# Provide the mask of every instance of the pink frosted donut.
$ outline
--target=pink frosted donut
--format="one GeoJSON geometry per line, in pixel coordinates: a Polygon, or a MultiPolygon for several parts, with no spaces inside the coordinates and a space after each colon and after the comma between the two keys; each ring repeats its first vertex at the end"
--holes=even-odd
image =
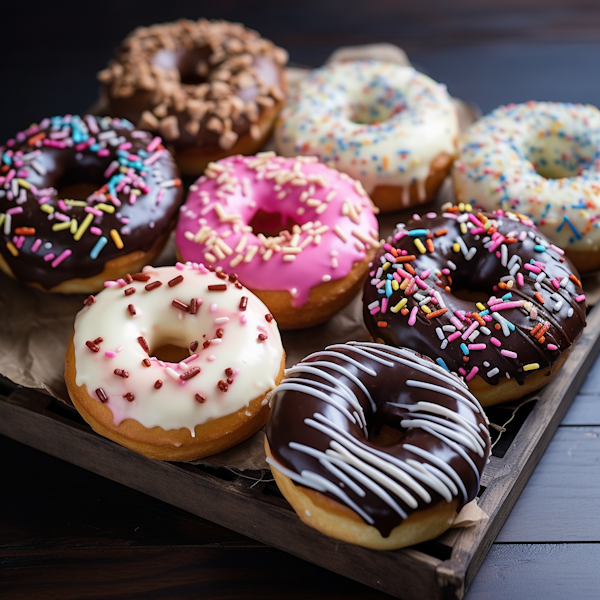
{"type": "Polygon", "coordinates": [[[235,271],[244,284],[263,300],[277,320],[280,329],[293,329],[315,325],[324,321],[343,308],[357,292],[378,247],[378,226],[373,205],[360,183],[310,157],[283,158],[272,153],[262,153],[252,157],[234,156],[209,164],[205,174],[192,185],[186,203],[182,208],[176,232],[176,244],[183,260],[206,264],[228,272],[235,271]]]}

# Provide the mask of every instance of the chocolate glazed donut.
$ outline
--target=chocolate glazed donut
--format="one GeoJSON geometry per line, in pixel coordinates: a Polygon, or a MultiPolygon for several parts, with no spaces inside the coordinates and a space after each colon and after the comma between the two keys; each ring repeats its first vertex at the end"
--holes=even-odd
{"type": "Polygon", "coordinates": [[[351,342],[332,346],[311,355],[286,372],[286,378],[273,393],[271,414],[266,433],[266,447],[269,463],[279,487],[303,521],[333,537],[377,549],[397,548],[436,537],[449,526],[459,508],[474,498],[479,488],[479,480],[490,450],[490,442],[486,418],[479,404],[461,381],[428,359],[406,349],[363,342],[351,342]]]}
{"type": "Polygon", "coordinates": [[[183,191],[177,167],[160,140],[147,132],[135,130],[132,124],[125,120],[87,116],[68,116],[44,120],[17,135],[0,148],[0,223],[3,227],[0,248],[0,267],[8,274],[30,285],[64,293],[89,293],[101,290],[105,279],[117,279],[130,270],[134,272],[153,260],[165,243],[183,200],[183,191]]]}
{"type": "Polygon", "coordinates": [[[503,212],[481,213],[466,203],[457,206],[445,205],[443,215],[432,214],[400,224],[376,257],[363,295],[365,323],[374,339],[394,346],[405,346],[431,357],[442,367],[465,377],[471,391],[484,406],[519,398],[547,383],[566,358],[586,324],[586,302],[577,273],[563,251],[538,232],[526,216],[503,212]],[[455,296],[452,290],[465,290],[480,297],[482,301],[468,300],[455,296]]]}

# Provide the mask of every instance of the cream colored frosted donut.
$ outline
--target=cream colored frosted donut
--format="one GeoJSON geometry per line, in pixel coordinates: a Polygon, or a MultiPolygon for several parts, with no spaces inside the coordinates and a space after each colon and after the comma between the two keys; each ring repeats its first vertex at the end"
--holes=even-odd
{"type": "Polygon", "coordinates": [[[477,122],[461,137],[459,145],[460,156],[453,173],[457,201],[480,204],[487,210],[501,209],[525,214],[533,220],[540,231],[558,246],[564,249],[579,271],[589,271],[600,267],[600,121],[600,110],[589,105],[543,102],[529,102],[525,104],[501,106],[477,122]]]}
{"type": "Polygon", "coordinates": [[[144,268],[142,272],[115,282],[106,282],[110,286],[94,298],[90,297],[76,318],[74,334],[67,353],[65,375],[70,396],[82,416],[99,433],[150,457],[169,460],[191,460],[223,450],[247,438],[264,424],[268,415],[268,405],[264,400],[266,394],[277,385],[283,375],[285,357],[277,326],[264,304],[233,277],[210,272],[201,265],[178,265],[174,267],[144,268]],[[187,357],[168,360],[156,358],[155,352],[170,346],[187,357]]]}
{"type": "Polygon", "coordinates": [[[315,155],[323,162],[361,181],[374,203],[383,211],[395,210],[431,200],[448,172],[454,157],[458,128],[457,112],[445,87],[410,67],[391,62],[370,60],[333,62],[315,71],[299,85],[297,93],[282,112],[276,130],[276,140],[280,152],[286,156],[315,155]]]}

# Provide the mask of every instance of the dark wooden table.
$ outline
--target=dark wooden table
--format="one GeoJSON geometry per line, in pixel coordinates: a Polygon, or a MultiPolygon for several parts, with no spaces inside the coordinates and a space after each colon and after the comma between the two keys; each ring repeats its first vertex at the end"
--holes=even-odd
{"type": "MultiPolygon", "coordinates": [[[[476,104],[485,112],[502,103],[533,99],[581,102],[600,105],[600,12],[596,2],[518,1],[401,2],[393,0],[306,2],[261,1],[254,6],[241,1],[163,3],[110,1],[91,9],[79,2],[14,3],[0,15],[0,47],[2,51],[2,97],[1,140],[47,115],[84,111],[98,97],[94,73],[103,67],[117,42],[136,25],[188,17],[220,17],[246,23],[289,50],[293,62],[317,66],[339,45],[387,41],[403,46],[416,66],[448,85],[452,94],[476,104]]],[[[381,594],[100,477],[5,438],[0,438],[0,598],[279,598],[283,597],[378,598],[381,594]]],[[[468,600],[560,598],[593,599],[600,597],[600,361],[588,377],[494,544],[467,596],[468,600]]]]}

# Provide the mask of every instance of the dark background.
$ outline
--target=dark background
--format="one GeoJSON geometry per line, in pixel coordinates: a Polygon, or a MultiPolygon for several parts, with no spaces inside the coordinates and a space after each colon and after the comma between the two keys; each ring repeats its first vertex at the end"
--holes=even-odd
{"type": "MultiPolygon", "coordinates": [[[[534,0],[295,0],[217,0],[213,2],[142,1],[66,2],[11,0],[0,5],[0,143],[45,116],[86,111],[99,97],[95,73],[104,67],[121,39],[136,26],[186,18],[221,18],[244,23],[288,50],[292,64],[318,66],[340,45],[392,42],[404,48],[414,65],[448,86],[451,94],[478,105],[485,113],[500,104],[532,99],[581,102],[600,105],[600,1],[534,0]]],[[[384,598],[382,594],[13,441],[0,436],[0,598],[236,598],[384,598]]],[[[559,430],[475,580],[467,600],[498,598],[598,598],[600,550],[594,476],[599,464],[597,396],[600,376],[596,374],[573,406],[577,415],[559,430]],[[592,508],[589,513],[564,508],[573,505],[592,508]],[[559,481],[576,481],[561,488],[559,481]]]]}
{"type": "Polygon", "coordinates": [[[51,115],[85,111],[97,99],[98,85],[94,74],[105,66],[119,41],[137,26],[178,19],[208,17],[242,22],[287,49],[293,63],[318,67],[337,46],[389,41],[405,48],[414,64],[449,87],[452,94],[479,105],[485,113],[502,103],[536,100],[575,101],[600,105],[599,67],[600,47],[600,4],[595,0],[362,0],[237,0],[198,1],[108,0],[99,3],[83,1],[16,1],[5,4],[0,14],[1,99],[0,137],[3,141],[32,122],[51,115]]]}

